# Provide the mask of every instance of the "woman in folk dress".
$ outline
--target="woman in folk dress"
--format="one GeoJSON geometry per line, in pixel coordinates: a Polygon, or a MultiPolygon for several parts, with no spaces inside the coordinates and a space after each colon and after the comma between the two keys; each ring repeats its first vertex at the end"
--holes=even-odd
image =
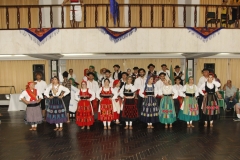
{"type": "Polygon", "coordinates": [[[113,104],[115,109],[116,107],[117,115],[116,120],[116,124],[117,124],[121,123],[119,122],[120,116],[120,112],[122,108],[121,105],[122,107],[122,98],[120,96],[120,87],[121,83],[120,80],[114,80],[113,85],[113,89],[117,95],[118,98],[117,99],[113,99],[113,104]]]}
{"type": "Polygon", "coordinates": [[[95,99],[95,93],[89,89],[87,87],[87,83],[86,81],[82,81],[81,84],[81,88],[79,92],[75,94],[76,100],[78,100],[78,106],[76,114],[76,124],[83,127],[80,129],[84,129],[86,125],[88,130],[89,128],[90,130],[90,126],[93,125],[94,121],[94,114],[93,109],[91,103],[91,101],[95,99]]]}

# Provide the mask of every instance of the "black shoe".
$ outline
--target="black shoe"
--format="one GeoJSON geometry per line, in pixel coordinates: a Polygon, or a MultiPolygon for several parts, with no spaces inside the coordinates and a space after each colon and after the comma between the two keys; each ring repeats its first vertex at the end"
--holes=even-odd
{"type": "Polygon", "coordinates": [[[235,118],[232,120],[236,121],[240,121],[240,118],[235,118]]]}

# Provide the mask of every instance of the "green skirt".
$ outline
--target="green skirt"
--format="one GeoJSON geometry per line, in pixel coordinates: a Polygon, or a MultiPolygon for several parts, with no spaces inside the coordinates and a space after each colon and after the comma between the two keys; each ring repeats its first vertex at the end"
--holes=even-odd
{"type": "Polygon", "coordinates": [[[161,100],[160,104],[159,113],[159,121],[164,124],[171,124],[176,121],[176,114],[175,109],[174,102],[171,96],[164,96],[161,100]]]}

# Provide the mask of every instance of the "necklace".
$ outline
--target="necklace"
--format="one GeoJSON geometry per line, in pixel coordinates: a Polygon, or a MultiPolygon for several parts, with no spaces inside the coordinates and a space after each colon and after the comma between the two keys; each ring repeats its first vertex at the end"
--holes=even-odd
{"type": "Polygon", "coordinates": [[[56,95],[58,91],[59,87],[59,84],[56,89],[53,84],[52,86],[52,90],[54,95],[56,95]]]}

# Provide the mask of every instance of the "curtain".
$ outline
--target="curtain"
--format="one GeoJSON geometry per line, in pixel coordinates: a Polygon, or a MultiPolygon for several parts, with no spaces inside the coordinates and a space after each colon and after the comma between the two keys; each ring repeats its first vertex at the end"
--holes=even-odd
{"type": "Polygon", "coordinates": [[[76,75],[79,82],[81,81],[84,74],[84,69],[86,69],[91,65],[95,66],[95,70],[99,73],[101,68],[106,68],[110,70],[112,73],[113,69],[113,65],[117,64],[120,65],[120,70],[123,71],[127,71],[128,68],[133,69],[133,67],[137,66],[140,68],[144,68],[147,72],[147,66],[151,63],[153,63],[155,66],[156,71],[160,71],[161,69],[161,65],[163,64],[167,64],[168,68],[170,69],[171,64],[174,69],[175,65],[180,65],[181,63],[181,59],[177,58],[179,59],[108,59],[94,60],[90,59],[86,60],[66,60],[66,66],[67,72],[71,67],[74,71],[74,72],[76,75]]]}
{"type": "MultiPolygon", "coordinates": [[[[24,90],[27,83],[29,81],[33,80],[33,64],[44,64],[45,66],[45,78],[47,83],[49,83],[50,80],[49,75],[49,61],[45,60],[31,60],[23,61],[25,60],[20,61],[16,60],[17,61],[13,60],[14,61],[0,61],[0,75],[1,86],[15,86],[16,92],[19,93],[22,91],[20,90],[24,90]]],[[[1,94],[5,93],[9,93],[10,89],[8,88],[0,88],[0,92],[1,94]]]]}
{"type": "MultiPolygon", "coordinates": [[[[206,7],[200,7],[199,16],[199,27],[205,27],[205,23],[206,11],[206,7]]],[[[222,0],[200,0],[200,4],[205,5],[220,5],[222,4],[222,0]]],[[[208,7],[208,12],[215,12],[216,14],[216,7],[208,7]]],[[[222,7],[218,8],[218,19],[222,18],[221,17],[221,14],[222,8],[220,8],[222,7]]],[[[215,27],[215,24],[212,25],[215,27]]],[[[220,26],[219,23],[218,26],[220,26]]]]}
{"type": "MultiPolygon", "coordinates": [[[[40,1],[36,0],[0,0],[0,5],[38,5],[40,1]]],[[[20,28],[29,28],[28,25],[28,8],[21,8],[19,9],[20,15],[20,28]]],[[[17,8],[9,8],[9,28],[18,28],[17,21],[17,8]]],[[[34,28],[38,27],[39,25],[38,16],[39,10],[38,8],[31,8],[31,27],[34,28]]],[[[4,8],[0,8],[0,28],[7,28],[6,19],[6,9],[4,8]]]]}

